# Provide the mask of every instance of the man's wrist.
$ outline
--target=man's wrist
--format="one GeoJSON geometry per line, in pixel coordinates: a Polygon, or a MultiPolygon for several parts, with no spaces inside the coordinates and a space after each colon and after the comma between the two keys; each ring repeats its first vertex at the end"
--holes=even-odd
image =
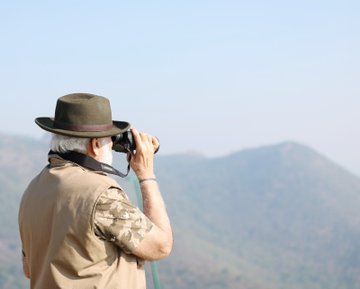
{"type": "Polygon", "coordinates": [[[136,176],[139,181],[143,179],[152,178],[156,178],[156,176],[154,172],[135,172],[136,176]]]}
{"type": "Polygon", "coordinates": [[[138,181],[139,179],[139,184],[141,184],[145,182],[155,182],[157,181],[156,177],[151,177],[147,178],[139,178],[138,181]]]}

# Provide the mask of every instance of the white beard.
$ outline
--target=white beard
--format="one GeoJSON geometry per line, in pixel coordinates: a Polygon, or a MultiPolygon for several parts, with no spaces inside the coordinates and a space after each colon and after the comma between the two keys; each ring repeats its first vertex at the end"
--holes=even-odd
{"type": "Polygon", "coordinates": [[[103,143],[102,154],[99,160],[101,162],[107,164],[111,166],[113,161],[113,154],[112,150],[108,145],[103,143]]]}

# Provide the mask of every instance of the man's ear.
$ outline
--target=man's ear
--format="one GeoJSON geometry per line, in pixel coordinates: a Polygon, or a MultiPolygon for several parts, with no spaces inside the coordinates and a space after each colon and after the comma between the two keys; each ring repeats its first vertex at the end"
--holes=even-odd
{"type": "Polygon", "coordinates": [[[96,157],[100,155],[101,151],[101,144],[99,139],[97,138],[91,138],[89,143],[88,146],[88,154],[91,156],[96,158],[96,157]]]}

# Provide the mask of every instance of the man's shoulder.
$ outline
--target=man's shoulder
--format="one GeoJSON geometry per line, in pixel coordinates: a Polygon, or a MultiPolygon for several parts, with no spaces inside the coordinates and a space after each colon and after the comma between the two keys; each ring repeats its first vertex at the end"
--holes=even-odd
{"type": "Polygon", "coordinates": [[[124,201],[128,201],[129,199],[128,197],[122,188],[112,186],[110,187],[102,193],[100,197],[104,200],[109,200],[124,201]]]}
{"type": "Polygon", "coordinates": [[[99,171],[95,171],[88,169],[76,164],[70,163],[68,165],[64,167],[64,175],[71,175],[72,178],[75,178],[82,182],[81,183],[85,184],[101,183],[109,185],[109,186],[120,187],[120,186],[116,180],[115,180],[111,177],[103,172],[99,171]]]}

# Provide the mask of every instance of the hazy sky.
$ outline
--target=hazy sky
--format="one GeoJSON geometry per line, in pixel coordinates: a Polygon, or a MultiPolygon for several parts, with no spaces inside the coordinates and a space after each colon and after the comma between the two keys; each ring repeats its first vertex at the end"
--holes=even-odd
{"type": "Polygon", "coordinates": [[[0,111],[1,131],[43,137],[43,131],[32,122],[36,116],[53,116],[56,99],[63,94],[82,91],[103,95],[111,100],[114,120],[127,120],[139,129],[157,135],[161,142],[161,152],[165,154],[197,151],[211,157],[225,155],[242,149],[288,141],[296,141],[311,147],[360,176],[360,72],[360,1],[305,1],[239,1],[186,1],[88,1],[73,0],[51,1],[11,1],[0,2],[0,72],[2,100],[0,111]]]}

